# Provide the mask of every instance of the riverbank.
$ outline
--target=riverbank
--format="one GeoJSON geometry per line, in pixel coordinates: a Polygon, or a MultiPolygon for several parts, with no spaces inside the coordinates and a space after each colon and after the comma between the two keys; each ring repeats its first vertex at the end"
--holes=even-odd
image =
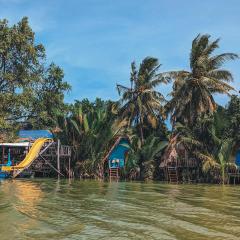
{"type": "Polygon", "coordinates": [[[174,185],[158,183],[130,182],[111,182],[69,180],[65,179],[59,181],[51,179],[21,179],[16,180],[9,180],[0,182],[0,222],[1,240],[10,239],[94,239],[189,239],[237,239],[240,234],[239,221],[240,217],[239,186],[203,185],[174,185]]]}

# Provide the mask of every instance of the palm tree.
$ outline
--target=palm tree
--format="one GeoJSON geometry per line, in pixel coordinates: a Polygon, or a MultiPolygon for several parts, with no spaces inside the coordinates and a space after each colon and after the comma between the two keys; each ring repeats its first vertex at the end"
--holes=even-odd
{"type": "Polygon", "coordinates": [[[152,126],[156,126],[157,122],[157,118],[156,115],[163,112],[163,108],[162,104],[165,100],[163,95],[159,92],[155,90],[155,87],[162,83],[167,83],[167,80],[160,74],[158,72],[160,65],[157,58],[146,57],[139,66],[138,70],[134,61],[131,65],[131,70],[130,87],[122,86],[124,85],[117,84],[117,89],[120,96],[121,96],[120,103],[121,108],[119,114],[122,119],[127,119],[128,124],[127,125],[128,127],[133,126],[139,127],[141,139],[141,143],[143,144],[144,140],[143,125],[144,121],[149,122],[152,126]]]}
{"type": "Polygon", "coordinates": [[[175,128],[178,133],[178,142],[183,143],[185,147],[191,155],[191,157],[195,157],[201,161],[202,171],[205,173],[209,173],[214,174],[214,177],[217,177],[218,173],[220,173],[223,185],[225,181],[225,171],[228,166],[235,167],[235,164],[230,162],[230,158],[234,144],[233,139],[229,138],[221,138],[218,136],[219,130],[222,128],[221,123],[219,126],[218,117],[216,113],[212,121],[208,118],[204,119],[201,119],[202,124],[208,122],[205,127],[207,129],[203,129],[203,127],[198,125],[199,130],[195,125],[195,129],[191,129],[185,126],[180,123],[176,123],[175,128]]]}
{"type": "Polygon", "coordinates": [[[217,149],[213,154],[207,155],[202,155],[203,163],[203,164],[202,168],[204,172],[208,172],[212,170],[219,171],[220,171],[221,177],[221,181],[224,185],[225,181],[225,173],[226,169],[228,166],[232,167],[236,167],[236,165],[235,164],[230,162],[230,156],[232,151],[233,141],[232,139],[226,139],[220,140],[219,138],[218,142],[217,149]]]}
{"type": "MultiPolygon", "coordinates": [[[[168,143],[169,142],[158,137],[156,137],[152,134],[145,139],[144,145],[140,146],[139,146],[137,137],[133,137],[131,140],[131,151],[130,151],[126,165],[126,170],[129,175],[133,174],[134,172],[134,175],[140,175],[141,180],[142,179],[153,179],[153,175],[157,165],[156,156],[160,157],[159,156],[167,145],[168,143]]],[[[128,177],[132,178],[131,176],[128,177]]]]}
{"type": "Polygon", "coordinates": [[[223,64],[229,60],[233,60],[239,57],[238,55],[233,53],[224,53],[216,55],[212,54],[219,46],[219,38],[214,41],[210,41],[210,35],[199,35],[193,40],[190,56],[190,71],[174,71],[167,74],[174,80],[174,84],[172,94],[172,98],[166,107],[169,112],[171,112],[171,118],[173,123],[178,121],[184,124],[191,126],[195,123],[199,116],[213,113],[216,109],[216,104],[213,97],[214,93],[229,94],[229,90],[235,90],[229,84],[233,79],[231,72],[221,68],[223,64]]]}
{"type": "Polygon", "coordinates": [[[235,142],[235,148],[240,147],[240,107],[240,97],[235,95],[233,95],[227,107],[227,110],[226,110],[228,122],[227,126],[225,130],[227,136],[233,138],[235,142]]]}

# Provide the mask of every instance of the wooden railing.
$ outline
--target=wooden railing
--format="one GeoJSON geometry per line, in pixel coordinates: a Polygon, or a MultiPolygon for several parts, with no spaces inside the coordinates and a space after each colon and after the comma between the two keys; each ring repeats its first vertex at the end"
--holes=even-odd
{"type": "Polygon", "coordinates": [[[60,148],[60,156],[71,156],[71,147],[66,145],[61,145],[60,148]]]}
{"type": "MultiPolygon", "coordinates": [[[[41,155],[48,156],[56,156],[57,154],[57,143],[55,142],[51,144],[51,146],[41,155]]],[[[60,145],[59,153],[61,158],[61,156],[64,157],[70,157],[71,155],[71,147],[66,145],[60,145]]]]}
{"type": "Polygon", "coordinates": [[[191,158],[176,158],[178,159],[173,159],[170,161],[165,161],[163,165],[163,166],[168,167],[174,167],[191,168],[196,167],[198,166],[198,162],[197,159],[191,158]]]}
{"type": "Polygon", "coordinates": [[[197,160],[198,159],[192,158],[181,158],[183,159],[178,159],[178,166],[181,167],[196,167],[198,165],[197,160]]]}

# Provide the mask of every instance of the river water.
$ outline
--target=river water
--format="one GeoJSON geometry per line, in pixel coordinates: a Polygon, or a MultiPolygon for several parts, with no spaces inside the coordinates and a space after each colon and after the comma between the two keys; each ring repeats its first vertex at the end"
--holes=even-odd
{"type": "Polygon", "coordinates": [[[118,182],[77,181],[46,179],[18,180],[8,180],[0,182],[0,240],[51,239],[142,239],[146,240],[155,239],[180,239],[185,240],[192,239],[240,239],[240,186],[200,185],[171,185],[158,183],[118,182]]]}

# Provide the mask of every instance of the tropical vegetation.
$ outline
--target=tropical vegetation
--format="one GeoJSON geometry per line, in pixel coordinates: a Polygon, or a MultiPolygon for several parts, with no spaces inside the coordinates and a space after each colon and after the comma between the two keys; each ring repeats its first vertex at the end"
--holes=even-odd
{"type": "Polygon", "coordinates": [[[87,99],[77,100],[70,104],[64,102],[64,95],[71,91],[71,87],[64,79],[64,71],[54,63],[47,64],[44,46],[36,42],[34,33],[29,25],[27,18],[23,18],[20,22],[12,26],[5,20],[0,21],[0,141],[10,141],[14,139],[19,129],[51,129],[63,143],[71,145],[73,149],[72,160],[76,177],[87,178],[103,178],[106,173],[103,158],[109,150],[118,136],[127,136],[131,145],[123,175],[129,179],[164,179],[160,169],[161,162],[177,154],[177,146],[181,145],[189,159],[196,159],[199,177],[197,181],[220,182],[225,182],[227,168],[235,168],[233,156],[240,147],[240,98],[231,83],[234,79],[232,73],[224,68],[224,64],[231,60],[236,60],[239,56],[234,53],[225,53],[215,54],[219,47],[220,39],[212,40],[211,36],[207,34],[197,36],[192,43],[189,62],[189,69],[176,71],[160,72],[161,65],[156,57],[145,57],[139,65],[134,61],[130,67],[130,83],[128,87],[117,83],[116,90],[119,94],[119,101],[105,101],[98,98],[93,102],[87,99]],[[230,96],[229,102],[224,108],[215,101],[215,94],[222,94],[230,96]],[[172,90],[169,96],[164,95],[159,89],[162,84],[172,84],[172,90]]]}

